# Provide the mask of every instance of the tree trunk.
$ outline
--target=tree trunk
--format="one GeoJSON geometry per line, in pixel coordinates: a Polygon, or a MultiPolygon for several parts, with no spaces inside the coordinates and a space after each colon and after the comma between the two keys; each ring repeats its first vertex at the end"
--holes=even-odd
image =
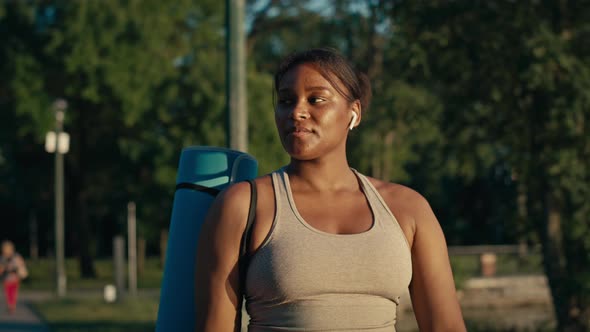
{"type": "Polygon", "coordinates": [[[379,135],[376,131],[371,135],[371,139],[374,147],[371,151],[371,168],[372,176],[380,179],[383,177],[382,168],[382,160],[378,142],[379,142],[379,135]]]}
{"type": "Polygon", "coordinates": [[[145,238],[141,237],[139,237],[137,243],[138,250],[137,255],[137,270],[139,275],[142,275],[144,271],[145,266],[146,248],[146,242],[145,238]]]}
{"type": "Polygon", "coordinates": [[[87,210],[87,200],[84,194],[79,194],[79,211],[77,220],[76,220],[78,232],[78,241],[80,276],[83,278],[96,278],[96,273],[93,262],[93,257],[91,247],[92,241],[90,235],[90,228],[87,210]]]}
{"type": "Polygon", "coordinates": [[[35,211],[31,209],[29,220],[29,256],[31,260],[37,261],[39,256],[38,235],[38,223],[35,211]]]}
{"type": "Polygon", "coordinates": [[[545,224],[543,237],[543,250],[545,271],[547,276],[551,293],[553,299],[554,309],[558,325],[558,331],[572,332],[577,331],[587,331],[579,320],[580,316],[580,311],[577,305],[575,295],[568,291],[567,260],[563,241],[562,228],[562,217],[559,202],[551,190],[547,190],[545,202],[546,212],[545,224]]]}
{"type": "Polygon", "coordinates": [[[380,179],[384,181],[390,181],[392,177],[392,170],[394,161],[393,152],[393,145],[395,134],[394,130],[389,130],[385,136],[384,142],[383,151],[381,155],[382,161],[382,174],[380,179]]]}
{"type": "Polygon", "coordinates": [[[167,247],[168,235],[168,229],[162,229],[160,233],[160,263],[162,268],[166,267],[165,266],[166,251],[167,247]]]}
{"type": "MultiPolygon", "coordinates": [[[[69,225],[72,225],[75,232],[76,246],[77,255],[79,260],[80,276],[83,278],[96,278],[96,273],[93,262],[93,254],[91,249],[92,243],[91,230],[88,209],[87,177],[86,160],[85,151],[92,151],[88,146],[86,136],[87,129],[85,117],[87,112],[79,110],[76,114],[75,125],[72,129],[73,138],[72,145],[71,182],[71,201],[75,202],[74,213],[70,220],[69,225]]],[[[91,108],[87,105],[86,110],[91,108]]]]}
{"type": "Polygon", "coordinates": [[[527,243],[526,234],[528,216],[527,203],[528,199],[527,192],[527,187],[525,183],[524,179],[518,179],[517,192],[517,202],[518,212],[517,227],[519,247],[519,259],[521,263],[523,263],[528,253],[527,247],[527,243]]]}

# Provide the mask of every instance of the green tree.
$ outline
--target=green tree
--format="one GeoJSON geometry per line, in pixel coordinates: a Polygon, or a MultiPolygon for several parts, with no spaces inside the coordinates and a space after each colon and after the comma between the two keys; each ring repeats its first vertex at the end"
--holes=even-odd
{"type": "MultiPolygon", "coordinates": [[[[25,54],[39,41],[30,26],[30,13],[24,3],[15,2],[10,4],[4,3],[0,6],[0,38],[3,42],[0,47],[0,74],[3,78],[0,82],[0,158],[0,202],[6,222],[3,237],[9,237],[16,242],[18,251],[27,252],[22,244],[29,236],[29,219],[37,213],[38,217],[40,235],[52,232],[52,226],[45,222],[43,215],[52,213],[45,208],[52,196],[50,172],[52,161],[51,155],[44,152],[43,145],[38,143],[46,132],[33,133],[31,129],[45,117],[41,114],[34,118],[23,112],[14,112],[16,102],[10,80],[17,75],[24,75],[29,84],[31,90],[38,91],[40,85],[25,72],[34,65],[34,54],[25,54]]],[[[24,101],[24,107],[38,107],[38,100],[24,101]]],[[[39,244],[45,246],[53,239],[48,236],[41,236],[39,244]]]]}
{"type": "MultiPolygon", "coordinates": [[[[553,297],[560,330],[590,330],[589,254],[588,200],[590,177],[588,172],[590,137],[587,126],[590,113],[590,77],[589,48],[580,46],[589,35],[588,14],[581,2],[504,2],[500,1],[474,2],[467,1],[449,2],[440,1],[414,2],[398,1],[391,14],[412,55],[408,64],[412,79],[425,82],[429,89],[444,103],[442,131],[448,140],[447,151],[451,157],[450,166],[464,176],[481,173],[499,163],[508,167],[518,189],[520,222],[527,221],[543,245],[545,267],[553,297]]],[[[530,226],[514,225],[523,229],[530,226]]]]}
{"type": "Polygon", "coordinates": [[[403,80],[401,68],[396,62],[399,51],[392,32],[392,22],[387,13],[392,8],[389,1],[338,0],[332,3],[319,4],[313,1],[250,1],[251,26],[248,37],[250,53],[256,64],[256,68],[262,72],[273,73],[281,58],[289,53],[313,47],[334,47],[341,51],[357,65],[359,70],[369,75],[375,92],[372,104],[363,117],[363,124],[350,138],[351,163],[363,171],[381,178],[401,181],[408,180],[409,176],[404,167],[410,162],[416,162],[420,157],[417,147],[436,142],[438,135],[437,123],[441,108],[434,96],[419,86],[403,80]],[[393,69],[388,72],[384,68],[393,69]]]}
{"type": "Polygon", "coordinates": [[[66,129],[72,136],[71,152],[66,156],[67,188],[67,226],[69,239],[80,258],[82,275],[93,276],[92,258],[100,245],[108,251],[113,233],[124,231],[125,207],[128,200],[137,200],[139,217],[144,232],[155,237],[156,229],[167,226],[171,206],[176,166],[181,148],[190,145],[224,145],[223,53],[224,49],[222,6],[217,2],[207,1],[196,5],[189,0],[167,4],[156,1],[111,1],[102,2],[3,2],[3,24],[11,31],[25,31],[11,39],[18,47],[2,48],[10,62],[2,69],[9,72],[5,104],[16,110],[16,116],[23,121],[16,131],[35,138],[35,144],[41,144],[45,131],[52,127],[51,104],[56,97],[66,98],[70,106],[66,116],[66,129]]]}
{"type": "MultiPolygon", "coordinates": [[[[368,110],[364,110],[361,126],[351,132],[349,140],[349,158],[352,166],[367,174],[387,180],[402,182],[414,186],[426,195],[442,218],[443,226],[450,234],[454,234],[452,243],[461,243],[465,229],[452,229],[464,211],[452,203],[447,192],[440,189],[443,177],[447,174],[443,149],[444,141],[439,128],[442,121],[442,105],[437,96],[423,86],[419,80],[412,80],[407,73],[406,63],[412,55],[405,47],[405,41],[398,36],[390,14],[392,1],[380,1],[338,0],[333,2],[295,1],[251,1],[249,7],[251,22],[248,38],[250,56],[257,70],[263,73],[272,74],[282,57],[291,52],[312,47],[333,47],[340,50],[368,75],[373,87],[373,100],[368,110]]],[[[461,192],[462,186],[457,186],[456,192],[461,192]]]]}
{"type": "MultiPolygon", "coordinates": [[[[26,210],[33,207],[40,212],[52,210],[52,172],[39,169],[52,170],[51,156],[42,151],[44,134],[54,126],[51,105],[56,98],[65,98],[69,104],[65,128],[71,135],[71,151],[66,156],[66,213],[67,251],[79,256],[82,275],[90,277],[95,273],[92,262],[95,253],[110,253],[112,236],[125,231],[125,209],[128,201],[137,201],[139,230],[152,244],[158,243],[160,230],[168,227],[173,196],[176,171],[181,149],[193,145],[225,146],[225,47],[223,3],[216,1],[178,1],[169,4],[156,1],[124,1],[110,0],[101,2],[49,2],[41,1],[19,2],[2,2],[0,6],[0,32],[5,42],[0,47],[0,72],[7,78],[0,83],[0,105],[11,111],[2,113],[2,134],[0,176],[9,179],[0,186],[0,196],[7,197],[19,219],[28,217],[26,210]],[[15,184],[19,194],[14,196],[10,188],[15,184]],[[29,162],[30,167],[23,167],[22,162],[29,162]]],[[[250,152],[259,160],[261,172],[267,172],[285,163],[286,159],[275,132],[272,108],[272,85],[270,76],[249,66],[250,152]]],[[[53,224],[52,217],[47,217],[48,224],[53,224]]],[[[14,230],[25,230],[22,224],[14,230]]]]}

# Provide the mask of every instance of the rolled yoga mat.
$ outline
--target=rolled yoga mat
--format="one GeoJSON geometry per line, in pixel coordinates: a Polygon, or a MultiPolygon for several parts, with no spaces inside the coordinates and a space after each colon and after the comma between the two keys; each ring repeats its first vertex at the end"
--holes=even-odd
{"type": "Polygon", "coordinates": [[[255,178],[258,171],[258,163],[251,155],[238,151],[215,147],[198,146],[183,149],[180,157],[169,234],[167,243],[165,267],[161,287],[160,300],[156,328],[156,332],[179,331],[194,331],[196,313],[194,299],[195,289],[194,276],[196,249],[201,225],[213,200],[218,192],[233,183],[255,178]]]}

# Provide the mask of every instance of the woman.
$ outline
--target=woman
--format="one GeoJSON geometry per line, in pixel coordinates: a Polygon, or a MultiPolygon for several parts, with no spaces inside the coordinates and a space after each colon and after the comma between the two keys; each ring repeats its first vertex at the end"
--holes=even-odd
{"type": "Polygon", "coordinates": [[[0,258],[0,276],[3,282],[4,290],[9,313],[13,314],[16,310],[17,297],[21,278],[25,278],[27,274],[26,266],[23,259],[19,254],[15,252],[14,245],[11,241],[6,240],[2,242],[2,254],[0,258]]]}
{"type": "Polygon", "coordinates": [[[214,202],[204,223],[198,249],[196,276],[197,331],[239,331],[242,293],[250,316],[249,331],[395,331],[396,310],[400,297],[409,287],[415,314],[421,331],[465,331],[464,324],[457,299],[444,236],[438,222],[426,200],[418,193],[404,186],[366,177],[350,168],[346,155],[346,142],[349,131],[358,126],[370,100],[370,86],[364,75],[356,73],[348,62],[333,49],[314,49],[289,56],[281,64],[275,76],[274,86],[277,99],[275,118],[279,136],[285,150],[291,157],[290,163],[276,172],[256,179],[258,198],[254,228],[248,250],[250,257],[246,280],[239,280],[238,262],[240,240],[245,227],[250,199],[249,183],[238,183],[229,187],[214,202]]]}

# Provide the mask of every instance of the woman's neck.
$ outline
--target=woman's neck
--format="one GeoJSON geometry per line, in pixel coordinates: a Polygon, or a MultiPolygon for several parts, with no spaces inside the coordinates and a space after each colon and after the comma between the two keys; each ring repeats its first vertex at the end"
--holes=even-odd
{"type": "Polygon", "coordinates": [[[346,161],[337,163],[328,163],[317,161],[307,161],[291,160],[290,164],[284,168],[289,175],[291,184],[295,189],[315,191],[323,191],[325,192],[347,190],[354,190],[359,186],[355,175],[346,161]]]}

